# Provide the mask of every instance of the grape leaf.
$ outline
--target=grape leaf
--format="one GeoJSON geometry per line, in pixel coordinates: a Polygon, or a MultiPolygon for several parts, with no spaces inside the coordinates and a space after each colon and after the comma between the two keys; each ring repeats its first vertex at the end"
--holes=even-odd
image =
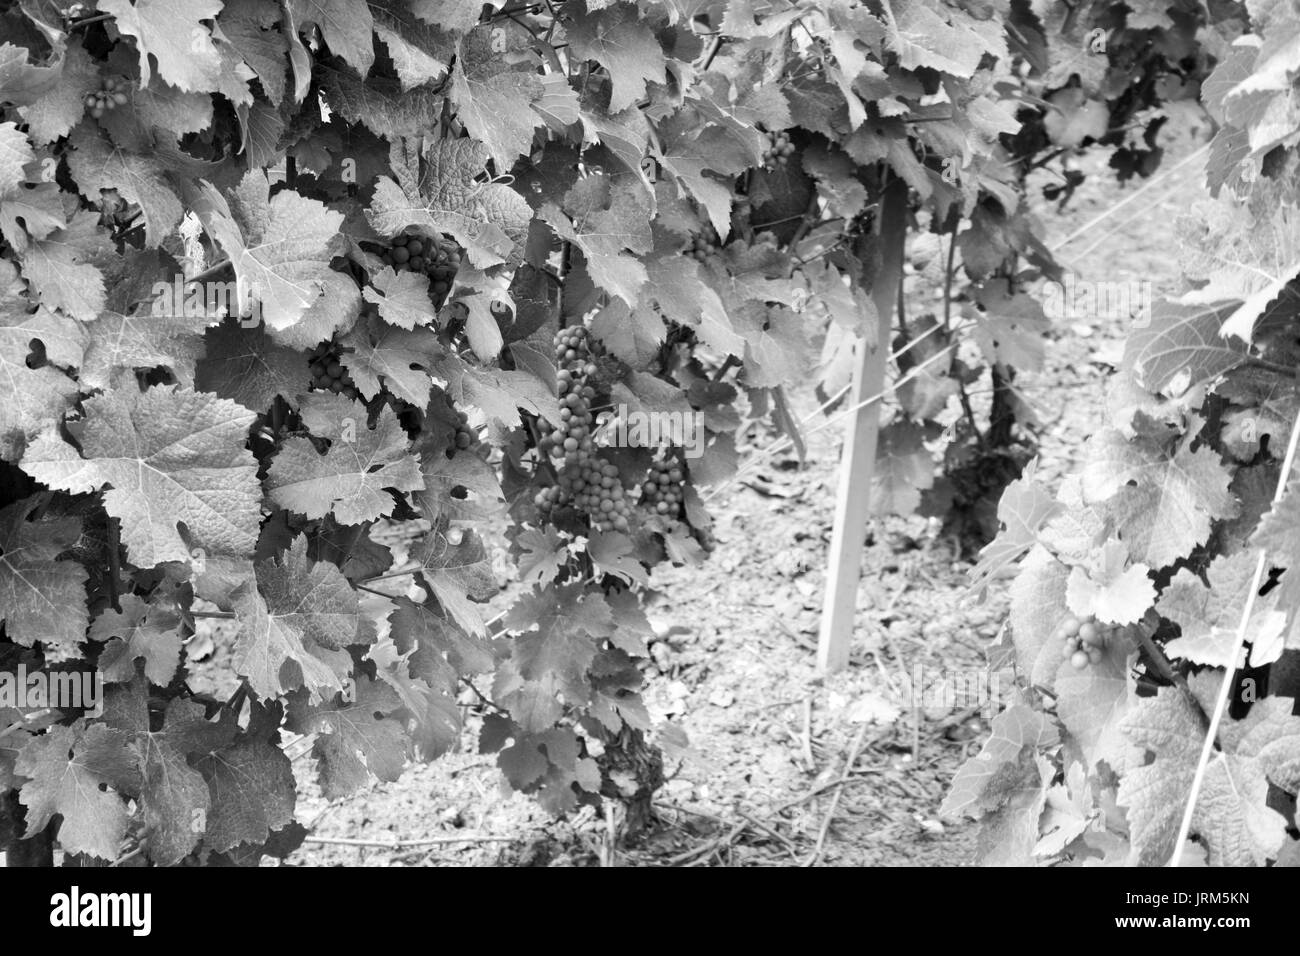
{"type": "Polygon", "coordinates": [[[492,53],[493,36],[504,27],[485,25],[468,34],[462,41],[453,68],[449,96],[470,135],[485,145],[498,170],[510,170],[518,157],[530,151],[538,118],[532,107],[543,94],[543,80],[527,62],[516,65],[492,53]]]}
{"type": "Polygon", "coordinates": [[[19,799],[26,808],[27,836],[38,834],[57,813],[62,819],[58,833],[60,845],[67,853],[81,853],[107,860],[117,859],[129,816],[123,796],[138,793],[139,775],[127,747],[125,735],[102,724],[87,725],[81,720],[68,727],[56,726],[29,740],[16,761],[16,773],[29,778],[20,791],[19,799]]]}
{"type": "MultiPolygon", "coordinates": [[[[1154,698],[1139,698],[1122,724],[1124,733],[1137,745],[1156,755],[1145,766],[1131,767],[1121,779],[1118,798],[1127,811],[1132,841],[1141,865],[1162,865],[1172,852],[1196,768],[1204,732],[1201,711],[1176,687],[1161,687],[1154,698]]],[[[1219,738],[1228,749],[1217,751],[1210,762],[1193,817],[1193,829],[1209,844],[1211,861],[1219,865],[1261,865],[1278,851],[1285,839],[1286,819],[1265,804],[1268,788],[1266,775],[1252,744],[1237,751],[1239,730],[1228,720],[1219,738]]],[[[1195,678],[1198,696],[1209,692],[1216,678],[1195,678]]]]}
{"type": "Polygon", "coordinates": [[[369,71],[374,61],[373,39],[374,21],[369,4],[351,0],[286,0],[290,15],[299,27],[311,24],[317,25],[329,49],[344,59],[364,78],[369,71]]]}
{"type": "Polygon", "coordinates": [[[376,635],[372,624],[361,615],[356,592],[332,563],[309,561],[304,537],[296,538],[280,561],[263,561],[256,564],[256,588],[247,583],[236,595],[235,610],[241,625],[232,664],[258,694],[269,698],[304,684],[316,698],[343,688],[341,677],[351,668],[346,646],[371,643],[376,635]]]}
{"type": "Polygon", "coordinates": [[[1042,307],[1035,297],[1023,292],[1009,293],[1007,281],[995,280],[987,283],[977,292],[977,300],[982,310],[965,309],[967,316],[977,323],[972,335],[989,362],[1007,364],[1017,369],[1034,370],[1042,367],[1045,350],[1043,334],[1050,328],[1042,307]]]}
{"type": "Polygon", "coordinates": [[[392,686],[363,676],[343,699],[308,707],[290,706],[288,727],[299,734],[317,734],[312,751],[318,762],[319,777],[323,793],[330,800],[350,796],[368,783],[372,775],[383,781],[396,781],[402,773],[406,752],[403,723],[390,716],[403,705],[392,686]]]}
{"type": "Polygon", "coordinates": [[[641,192],[628,185],[616,185],[603,176],[589,176],[576,184],[565,196],[563,212],[553,205],[544,206],[537,216],[552,227],[560,237],[574,243],[585,254],[593,281],[607,291],[622,298],[629,306],[635,306],[648,276],[645,266],[623,252],[648,253],[652,247],[649,220],[650,211],[641,192]]]}
{"type": "Polygon", "coordinates": [[[1093,617],[1106,624],[1134,624],[1141,620],[1146,611],[1156,600],[1156,588],[1149,575],[1150,569],[1142,563],[1129,565],[1126,545],[1122,541],[1110,540],[1097,553],[1091,570],[1076,566],[1071,571],[1067,587],[1067,599],[1070,609],[1080,620],[1093,617]]]}
{"type": "Polygon", "coordinates": [[[1029,552],[1010,588],[1009,622],[1019,667],[1032,683],[1050,687],[1054,684],[1061,660],[1061,644],[1052,638],[1058,626],[1070,613],[1065,600],[1069,569],[1041,545],[1035,545],[1029,552]]]}
{"type": "Polygon", "coordinates": [[[982,589],[1006,568],[1019,559],[1037,542],[1039,531],[1062,510],[1050,493],[1036,478],[1038,462],[1037,457],[1023,469],[1020,477],[1007,486],[999,502],[997,514],[1001,527],[997,536],[980,551],[979,561],[970,573],[973,589],[982,589]]]}
{"type": "Polygon", "coordinates": [[[457,405],[470,405],[478,407],[490,418],[508,426],[516,426],[521,423],[518,408],[553,422],[559,419],[558,400],[549,386],[530,371],[481,368],[470,365],[454,355],[448,355],[434,365],[433,372],[447,382],[447,393],[457,405]]]}
{"type": "Polygon", "coordinates": [[[208,330],[205,339],[207,357],[198,364],[195,374],[196,387],[201,391],[212,392],[250,409],[261,411],[268,409],[277,395],[283,396],[291,406],[296,406],[296,396],[311,384],[311,374],[306,361],[300,353],[275,343],[261,326],[247,327],[237,319],[227,318],[221,325],[208,330]]]}
{"type": "Polygon", "coordinates": [[[196,760],[194,766],[203,776],[209,786],[211,810],[204,835],[204,844],[218,852],[229,850],[243,843],[264,844],[273,831],[283,828],[292,821],[295,802],[295,787],[292,764],[282,749],[267,738],[279,728],[279,707],[255,707],[248,729],[230,744],[196,760]]]}
{"type": "Polygon", "coordinates": [[[410,7],[415,16],[424,22],[436,25],[444,30],[463,33],[467,32],[477,24],[485,6],[490,9],[502,7],[503,3],[493,2],[483,4],[473,0],[410,0],[410,7]]]}
{"type": "Polygon", "coordinates": [[[516,563],[520,582],[525,585],[543,587],[553,581],[567,559],[568,553],[566,542],[551,528],[540,529],[527,528],[518,536],[517,543],[520,553],[516,563]]]}
{"type": "Polygon", "coordinates": [[[28,49],[5,42],[0,44],[0,100],[20,107],[32,104],[57,84],[60,73],[59,66],[35,66],[28,63],[28,49]]]}
{"type": "Polygon", "coordinates": [[[272,329],[284,329],[301,320],[318,299],[331,274],[329,244],[343,222],[343,215],[291,190],[280,190],[267,200],[269,184],[263,172],[251,169],[241,182],[236,193],[238,220],[221,209],[209,211],[205,224],[231,260],[239,284],[239,314],[250,315],[253,300],[261,304],[261,317],[272,329]]]}
{"type": "Polygon", "coordinates": [[[349,72],[337,70],[323,64],[317,64],[311,74],[319,79],[320,86],[330,108],[349,123],[362,124],[377,136],[393,141],[418,137],[438,123],[446,98],[432,86],[425,85],[404,91],[399,81],[375,76],[364,82],[349,72]]]}
{"type": "Polygon", "coordinates": [[[387,325],[376,316],[368,322],[359,324],[341,341],[350,351],[342,355],[342,364],[349,372],[362,396],[371,400],[384,389],[418,407],[427,405],[432,385],[429,370],[445,351],[434,332],[427,328],[404,330],[387,325]]]}
{"type": "Polygon", "coordinates": [[[278,343],[293,349],[305,349],[330,338],[336,333],[350,328],[356,320],[362,306],[361,292],[356,283],[349,277],[337,272],[331,271],[322,278],[322,294],[309,306],[307,311],[297,323],[284,329],[268,329],[271,338],[278,343]]]}
{"type": "MultiPolygon", "coordinates": [[[[1166,652],[1171,657],[1219,667],[1235,666],[1232,653],[1257,562],[1252,551],[1241,551],[1229,556],[1218,555],[1207,570],[1208,587],[1190,570],[1182,567],[1166,587],[1156,606],[1161,615],[1179,626],[1182,635],[1166,643],[1166,652]]],[[[1287,616],[1276,608],[1276,594],[1256,599],[1245,631],[1252,648],[1250,664],[1257,667],[1275,661],[1281,656],[1287,616]]]]}
{"type": "Polygon", "coordinates": [[[634,582],[649,587],[649,575],[637,556],[637,550],[631,538],[618,532],[598,532],[592,532],[587,545],[587,552],[598,569],[603,572],[621,578],[630,584],[634,582]]]}
{"type": "Polygon", "coordinates": [[[1102,760],[1112,767],[1123,767],[1129,751],[1123,734],[1123,721],[1136,697],[1131,672],[1137,648],[1127,631],[1113,631],[1102,649],[1102,659],[1080,670],[1061,658],[1060,643],[1050,642],[1050,651],[1055,652],[1057,671],[1053,684],[1058,716],[1082,754],[1085,765],[1090,771],[1102,760]]]}
{"type": "Polygon", "coordinates": [[[428,324],[434,320],[435,312],[429,297],[429,281],[426,275],[410,272],[395,272],[391,267],[387,267],[371,278],[371,284],[362,293],[365,300],[378,306],[380,315],[386,323],[408,330],[428,324]]]}
{"type": "Polygon", "coordinates": [[[145,677],[162,688],[170,684],[180,663],[182,644],[180,615],[175,606],[160,602],[151,604],[137,595],[128,594],[120,598],[121,610],[107,609],[94,621],[89,635],[92,640],[106,642],[97,663],[107,682],[130,683],[136,676],[136,660],[143,657],[145,677]]]}
{"type": "Polygon", "coordinates": [[[70,218],[66,227],[52,231],[46,237],[28,243],[22,253],[21,266],[24,277],[29,281],[32,296],[51,309],[63,311],[74,318],[88,322],[93,320],[106,305],[105,276],[94,262],[104,250],[104,235],[99,231],[97,215],[87,212],[78,212],[70,218]]]}
{"type": "Polygon", "coordinates": [[[504,497],[496,470],[479,455],[468,452],[458,452],[449,459],[444,450],[438,449],[421,456],[421,471],[425,481],[425,489],[414,494],[417,505],[430,521],[482,521],[501,512],[504,497]]]}
{"type": "Polygon", "coordinates": [[[170,700],[160,729],[151,729],[148,680],[136,679],[130,684],[108,690],[105,703],[105,724],[129,736],[141,780],[141,808],[147,836],[149,858],[159,866],[174,866],[196,849],[204,833],[212,807],[209,786],[201,773],[189,764],[188,754],[209,753],[229,744],[237,730],[233,720],[207,721],[202,705],[190,700],[170,700]]]}
{"type": "Polygon", "coordinates": [[[470,263],[481,270],[507,260],[523,242],[532,213],[522,196],[502,183],[477,183],[474,178],[484,171],[489,155],[488,147],[473,138],[435,140],[423,153],[424,177],[409,168],[396,167],[400,182],[384,176],[376,182],[374,200],[365,213],[370,224],[380,235],[395,235],[412,227],[428,234],[449,234],[464,248],[470,263]]]}
{"type": "Polygon", "coordinates": [[[477,534],[459,529],[447,530],[435,528],[430,530],[412,556],[419,563],[419,573],[441,605],[459,625],[472,635],[481,636],[486,633],[486,624],[476,604],[495,596],[497,585],[483,542],[477,534]]]}
{"type": "Polygon", "coordinates": [[[872,475],[871,496],[871,508],[874,513],[907,515],[915,512],[921,501],[921,492],[934,485],[934,461],[924,442],[924,432],[921,426],[909,421],[897,420],[880,429],[875,470],[872,475]]]}
{"type": "Polygon", "coordinates": [[[396,609],[391,616],[392,636],[398,650],[404,654],[411,651],[410,666],[412,674],[424,678],[432,687],[444,683],[454,684],[458,678],[492,672],[495,654],[487,640],[466,632],[453,621],[438,613],[434,604],[418,604],[406,597],[395,598],[396,609]]]}
{"type": "Polygon", "coordinates": [[[56,367],[81,365],[84,345],[84,331],[75,321],[41,307],[29,315],[16,269],[8,261],[0,260],[0,457],[10,461],[20,458],[26,441],[38,434],[45,422],[61,419],[77,398],[77,384],[56,367]],[[48,364],[30,369],[26,361],[34,339],[42,343],[48,364]]]}
{"type": "Polygon", "coordinates": [[[555,816],[561,816],[576,809],[578,801],[574,786],[593,794],[599,790],[601,779],[599,767],[591,757],[580,757],[577,735],[569,728],[554,728],[535,735],[518,734],[514,743],[499,754],[498,763],[510,784],[523,792],[534,793],[542,807],[555,816]]]}
{"type": "Polygon", "coordinates": [[[212,320],[206,314],[176,315],[169,309],[160,307],[158,315],[149,310],[126,315],[113,311],[102,312],[98,320],[84,327],[87,341],[79,378],[84,388],[108,389],[122,370],[166,368],[182,386],[193,388],[197,364],[205,352],[204,330],[212,320]]]}
{"type": "Polygon", "coordinates": [[[132,562],[145,569],[167,561],[189,562],[192,547],[214,554],[247,555],[256,543],[261,497],[254,458],[243,446],[254,415],[234,402],[172,386],[156,386],[142,393],[122,389],[85,401],[79,452],[51,429],[31,443],[21,463],[24,472],[53,488],[82,494],[110,485],[103,502],[109,514],[121,520],[122,541],[132,562]],[[184,523],[185,537],[177,526],[184,523]]]}
{"type": "Polygon", "coordinates": [[[1101,503],[1125,527],[1130,556],[1157,569],[1169,565],[1208,539],[1212,520],[1233,516],[1237,504],[1229,490],[1230,477],[1214,450],[1203,444],[1193,452],[1189,441],[1180,442],[1172,451],[1153,438],[1139,436],[1130,441],[1114,429],[1105,429],[1088,442],[1088,457],[1081,474],[1085,501],[1095,505],[1101,503]]]}
{"type": "Polygon", "coordinates": [[[382,408],[374,430],[366,426],[366,406],[352,401],[339,427],[350,424],[321,456],[308,438],[296,437],[287,440],[272,462],[266,481],[268,496],[279,506],[314,519],[330,514],[341,524],[355,525],[391,514],[396,503],[386,489],[407,492],[424,487],[417,460],[408,451],[408,439],[391,408],[382,408]]]}
{"type": "Polygon", "coordinates": [[[269,101],[278,108],[286,93],[288,43],[279,29],[273,29],[280,18],[280,10],[249,0],[238,0],[238,2],[226,2],[217,25],[227,41],[255,73],[269,101]]]}
{"type": "Polygon", "coordinates": [[[1233,310],[1233,306],[1182,305],[1161,299],[1153,306],[1149,320],[1136,322],[1125,344],[1123,366],[1132,371],[1137,382],[1151,392],[1175,397],[1242,364],[1247,359],[1247,350],[1242,340],[1222,337],[1219,333],[1224,320],[1233,310]]]}
{"type": "Polygon", "coordinates": [[[85,95],[100,89],[101,82],[97,66],[79,42],[74,41],[68,44],[59,67],[58,81],[52,87],[19,111],[28,124],[28,132],[33,142],[38,145],[48,144],[68,134],[85,114],[85,95]]]}
{"type": "Polygon", "coordinates": [[[149,57],[155,58],[161,78],[183,91],[209,92],[217,89],[221,80],[222,62],[209,30],[201,21],[214,19],[223,6],[221,0],[100,0],[98,7],[102,12],[113,15],[118,30],[136,40],[142,85],[148,83],[152,75],[149,57]]]}
{"type": "Polygon", "coordinates": [[[556,693],[562,693],[569,703],[589,700],[591,691],[585,675],[595,657],[598,640],[609,637],[617,630],[610,608],[600,593],[583,593],[579,586],[536,590],[524,595],[511,607],[505,622],[508,629],[515,632],[513,658],[520,675],[526,680],[539,683],[556,693]]]}
{"type": "Polygon", "coordinates": [[[87,569],[76,561],[56,560],[57,555],[72,547],[81,536],[81,521],[73,517],[42,517],[33,522],[28,519],[43,501],[37,496],[20,500],[0,510],[0,619],[10,640],[30,647],[38,641],[48,643],[71,653],[83,639],[88,622],[85,587],[88,579],[87,569]]]}
{"type": "Polygon", "coordinates": [[[1024,704],[1017,703],[998,714],[992,721],[991,734],[977,755],[967,760],[954,777],[939,812],[946,818],[953,819],[965,814],[977,819],[1001,807],[1014,793],[1019,786],[1023,775],[1022,757],[1053,746],[1059,742],[1055,728],[1041,713],[1024,704]]]}
{"type": "Polygon", "coordinates": [[[444,76],[454,49],[443,29],[448,29],[435,19],[426,23],[418,19],[418,13],[400,0],[381,0],[368,4],[374,19],[374,31],[387,49],[403,87],[408,90],[444,76]]]}
{"type": "Polygon", "coordinates": [[[179,223],[184,211],[181,202],[169,181],[166,169],[156,156],[133,153],[117,147],[105,135],[97,135],[89,125],[81,125],[69,140],[73,149],[68,158],[69,167],[83,196],[94,202],[100,199],[102,190],[115,189],[126,201],[140,204],[148,245],[158,246],[179,223]]]}
{"type": "MultiPolygon", "coordinates": [[[[926,67],[958,77],[972,77],[980,60],[984,47],[973,32],[951,24],[932,7],[919,0],[887,0],[882,5],[887,32],[885,38],[886,45],[898,54],[900,65],[909,70],[926,67]]],[[[946,15],[955,19],[960,15],[954,8],[943,6],[946,15]]]]}
{"type": "Polygon", "coordinates": [[[565,6],[565,12],[573,17],[568,26],[567,36],[574,53],[583,58],[593,60],[606,68],[613,83],[608,111],[617,114],[646,95],[646,81],[666,82],[665,59],[662,48],[649,27],[638,20],[635,12],[620,4],[606,9],[592,9],[593,4],[584,4],[583,0],[571,0],[565,6]]]}

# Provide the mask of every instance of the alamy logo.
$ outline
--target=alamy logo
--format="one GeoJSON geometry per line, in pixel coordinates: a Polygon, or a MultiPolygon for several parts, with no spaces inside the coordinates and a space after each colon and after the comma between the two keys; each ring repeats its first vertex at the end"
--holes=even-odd
{"type": "Polygon", "coordinates": [[[681,447],[684,458],[693,459],[703,456],[705,440],[703,413],[698,411],[684,412],[654,412],[629,409],[627,405],[619,404],[613,412],[605,411],[598,416],[593,438],[599,444],[624,448],[636,447],[655,448],[669,446],[681,447]]]}
{"type": "Polygon", "coordinates": [[[97,671],[28,671],[21,663],[14,672],[0,670],[0,709],[11,708],[24,712],[48,709],[86,709],[90,717],[102,716],[103,693],[103,676],[97,671]]]}
{"type": "Polygon", "coordinates": [[[171,283],[157,281],[152,288],[151,313],[156,317],[179,316],[197,318],[224,315],[236,317],[244,328],[253,328],[262,322],[261,302],[251,295],[243,280],[238,278],[234,281],[189,281],[177,273],[171,283]]]}
{"type": "Polygon", "coordinates": [[[1145,327],[1150,324],[1153,295],[1150,280],[1098,281],[1080,279],[1073,273],[1066,273],[1063,282],[1049,282],[1044,289],[1043,308],[1047,317],[1054,320],[1067,319],[1110,319],[1131,320],[1137,328],[1145,327]]]}
{"type": "Polygon", "coordinates": [[[68,893],[56,893],[51,898],[50,926],[58,928],[99,927],[124,927],[132,929],[134,936],[148,936],[151,931],[151,893],[82,893],[75,884],[68,893]]]}
{"type": "Polygon", "coordinates": [[[990,718],[1000,712],[1006,702],[999,675],[980,669],[965,671],[940,670],[928,672],[920,662],[915,662],[910,674],[902,673],[889,679],[889,686],[899,704],[907,708],[916,707],[926,711],[950,712],[956,710],[978,709],[985,717],[990,718]]]}

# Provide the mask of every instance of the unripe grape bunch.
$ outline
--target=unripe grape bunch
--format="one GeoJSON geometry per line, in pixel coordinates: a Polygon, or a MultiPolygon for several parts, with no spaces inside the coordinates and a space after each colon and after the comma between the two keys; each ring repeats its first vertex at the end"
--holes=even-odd
{"type": "Polygon", "coordinates": [[[536,504],[545,511],[566,503],[587,514],[597,529],[627,531],[632,505],[619,479],[617,466],[599,459],[593,439],[594,417],[590,407],[597,394],[591,382],[597,371],[595,361],[603,352],[599,342],[591,338],[584,325],[560,329],[554,337],[555,356],[560,407],[559,419],[539,440],[539,450],[555,462],[558,484],[540,491],[535,497],[536,504]]]}
{"type": "Polygon", "coordinates": [[[1075,669],[1082,670],[1101,661],[1110,638],[1118,628],[1100,623],[1093,617],[1078,618],[1071,616],[1064,619],[1058,626],[1053,637],[1063,642],[1062,656],[1069,661],[1075,669]]]}
{"type": "Polygon", "coordinates": [[[539,492],[536,501],[545,510],[567,503],[587,515],[593,527],[602,531],[628,531],[631,514],[631,503],[621,483],[617,466],[593,456],[583,459],[581,463],[568,460],[558,473],[556,485],[539,492]]]}
{"type": "Polygon", "coordinates": [[[127,84],[125,80],[117,77],[105,77],[102,82],[101,88],[97,91],[86,94],[83,101],[93,118],[98,119],[104,116],[105,112],[127,104],[129,98],[127,92],[127,84]]]}
{"type": "Polygon", "coordinates": [[[701,263],[711,257],[718,254],[721,250],[720,238],[712,226],[706,225],[701,231],[692,237],[692,246],[687,253],[701,263]]]}
{"type": "Polygon", "coordinates": [[[441,306],[451,288],[461,263],[461,250],[454,240],[441,236],[435,238],[419,235],[402,234],[393,238],[388,248],[380,254],[381,260],[398,272],[407,271],[424,273],[430,278],[430,292],[436,304],[441,306]]]}
{"type": "Polygon", "coordinates": [[[539,443],[540,452],[560,461],[581,463],[594,455],[595,447],[592,438],[594,419],[590,406],[597,393],[589,381],[597,370],[594,360],[600,345],[590,339],[585,326],[560,329],[554,340],[560,410],[558,423],[553,423],[549,432],[543,435],[539,443]]]}
{"type": "Polygon", "coordinates": [[[342,365],[340,356],[333,342],[327,341],[317,345],[309,353],[309,359],[313,389],[341,394],[350,399],[357,399],[359,395],[354,383],[347,371],[342,365]]]}
{"type": "Polygon", "coordinates": [[[671,459],[652,462],[647,479],[641,487],[640,503],[644,509],[665,519],[671,527],[681,520],[683,505],[683,485],[684,473],[681,464],[671,459]]]}
{"type": "Polygon", "coordinates": [[[450,396],[440,390],[449,417],[453,423],[453,434],[450,446],[446,453],[448,458],[453,458],[457,452],[467,450],[478,442],[478,434],[469,424],[468,415],[462,410],[456,407],[450,396]]]}
{"type": "Polygon", "coordinates": [[[457,421],[453,443],[455,450],[467,450],[477,442],[477,433],[469,427],[467,414],[461,410],[457,409],[455,413],[457,421]]]}
{"type": "Polygon", "coordinates": [[[771,172],[786,165],[795,148],[786,131],[767,133],[768,144],[763,154],[764,167],[771,172]]]}

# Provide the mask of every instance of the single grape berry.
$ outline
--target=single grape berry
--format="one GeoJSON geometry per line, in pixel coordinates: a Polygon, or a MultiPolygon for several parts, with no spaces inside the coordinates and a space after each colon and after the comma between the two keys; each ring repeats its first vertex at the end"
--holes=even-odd
{"type": "Polygon", "coordinates": [[[1089,654],[1082,650],[1077,650],[1071,655],[1070,660],[1071,665],[1077,670],[1081,670],[1087,667],[1089,663],[1089,654]]]}

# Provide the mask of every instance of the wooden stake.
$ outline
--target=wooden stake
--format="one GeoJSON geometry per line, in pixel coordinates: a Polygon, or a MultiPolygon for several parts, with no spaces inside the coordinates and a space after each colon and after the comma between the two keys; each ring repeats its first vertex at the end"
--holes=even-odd
{"type": "Polygon", "coordinates": [[[840,469],[835,518],[828,561],[827,584],[818,645],[818,668],[824,673],[834,673],[848,663],[860,578],[860,567],[869,512],[871,483],[877,449],[879,428],[879,400],[862,405],[864,399],[883,393],[891,342],[892,320],[901,281],[907,209],[907,187],[896,178],[886,189],[882,198],[880,241],[881,265],[871,296],[879,316],[874,349],[864,341],[858,342],[849,407],[862,406],[848,419],[840,469]]]}

